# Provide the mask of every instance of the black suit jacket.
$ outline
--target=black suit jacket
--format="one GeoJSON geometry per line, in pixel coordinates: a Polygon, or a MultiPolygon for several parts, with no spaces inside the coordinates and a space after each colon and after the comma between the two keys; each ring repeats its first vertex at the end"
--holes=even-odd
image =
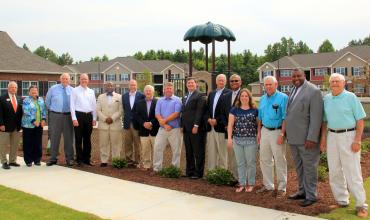
{"type": "Polygon", "coordinates": [[[9,96],[8,92],[0,97],[0,126],[5,125],[5,132],[12,132],[15,130],[19,131],[21,129],[22,109],[22,100],[20,97],[16,96],[17,102],[17,109],[15,113],[9,96]]]}
{"type": "Polygon", "coordinates": [[[139,136],[149,136],[149,134],[152,136],[156,136],[158,132],[159,127],[159,123],[155,116],[155,109],[157,101],[157,99],[153,98],[150,108],[149,115],[148,117],[147,109],[146,100],[142,99],[137,102],[136,103],[134,107],[134,119],[137,123],[139,127],[139,136]],[[152,124],[152,130],[148,130],[143,126],[144,122],[151,122],[152,124]]]}
{"type": "MultiPolygon", "coordinates": [[[[223,108],[224,106],[222,114],[223,120],[224,121],[226,122],[226,127],[228,124],[228,120],[230,111],[232,107],[234,107],[237,100],[240,94],[240,90],[239,90],[235,99],[233,103],[231,103],[232,101],[232,97],[233,91],[231,90],[232,91],[228,93],[221,97],[223,98],[222,103],[224,103],[223,108]]],[[[227,139],[227,132],[225,132],[225,135],[227,139]]]]}
{"type": "Polygon", "coordinates": [[[184,132],[191,132],[194,125],[198,125],[198,132],[206,131],[206,123],[204,115],[206,111],[206,103],[205,96],[202,94],[197,90],[195,90],[186,103],[187,97],[187,96],[183,98],[182,110],[181,119],[181,128],[182,126],[184,132]]]}
{"type": "Polygon", "coordinates": [[[134,119],[133,109],[134,109],[137,102],[142,99],[145,99],[145,96],[141,93],[138,90],[135,95],[135,99],[134,104],[132,109],[131,109],[129,97],[129,92],[126,93],[122,95],[122,102],[124,114],[123,117],[123,125],[124,129],[129,129],[130,127],[130,123],[133,123],[133,127],[137,130],[139,129],[139,125],[138,124],[134,119]]]}
{"type": "MultiPolygon", "coordinates": [[[[223,96],[231,92],[231,90],[224,88],[218,101],[215,110],[214,119],[218,120],[217,121],[217,123],[214,128],[216,132],[221,132],[225,133],[226,132],[225,128],[227,125],[227,121],[225,121],[225,118],[223,114],[225,107],[226,109],[226,104],[224,99],[223,96]]],[[[207,117],[207,122],[208,120],[209,118],[213,118],[213,104],[215,96],[217,90],[213,90],[208,96],[207,103],[207,108],[208,112],[206,115],[207,117]]],[[[207,123],[207,131],[211,131],[211,126],[207,123]]]]}

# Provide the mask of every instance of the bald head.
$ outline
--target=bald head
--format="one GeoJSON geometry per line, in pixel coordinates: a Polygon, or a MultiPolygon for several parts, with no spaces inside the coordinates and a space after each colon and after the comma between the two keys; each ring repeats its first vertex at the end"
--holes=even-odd
{"type": "Polygon", "coordinates": [[[129,90],[132,94],[133,93],[137,91],[137,81],[133,79],[131,79],[129,83],[129,90]]]}
{"type": "Polygon", "coordinates": [[[80,85],[85,88],[87,87],[89,80],[88,75],[85,73],[84,73],[80,75],[80,85]]]}

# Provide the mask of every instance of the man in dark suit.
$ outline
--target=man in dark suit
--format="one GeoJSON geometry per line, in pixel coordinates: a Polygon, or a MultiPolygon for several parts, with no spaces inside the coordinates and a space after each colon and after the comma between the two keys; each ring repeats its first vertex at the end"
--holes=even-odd
{"type": "Polygon", "coordinates": [[[147,170],[151,168],[153,163],[153,150],[155,142],[155,138],[158,132],[159,127],[159,123],[155,116],[155,109],[157,100],[154,96],[154,87],[150,85],[146,85],[144,89],[145,99],[140,100],[135,104],[134,113],[134,120],[138,123],[139,129],[139,133],[141,144],[141,150],[140,161],[141,161],[140,168],[147,170]]]}
{"type": "Polygon", "coordinates": [[[187,176],[193,179],[197,179],[203,177],[205,155],[205,137],[206,131],[205,126],[204,115],[206,108],[206,103],[205,98],[197,89],[197,84],[194,78],[188,78],[187,83],[188,95],[183,98],[182,111],[181,122],[181,126],[183,130],[183,137],[186,150],[186,176],[187,176]]]}
{"type": "MultiPolygon", "coordinates": [[[[226,125],[228,124],[228,120],[230,109],[234,106],[240,91],[242,83],[241,77],[237,74],[233,74],[229,79],[230,86],[231,92],[230,92],[226,94],[221,98],[223,98],[222,102],[224,103],[224,108],[225,106],[223,113],[224,120],[226,121],[226,125]]],[[[238,176],[236,162],[235,154],[233,148],[229,149],[227,149],[228,151],[227,159],[228,163],[228,170],[232,172],[236,180],[238,176]]],[[[227,133],[225,133],[226,135],[227,137],[227,133]]]]}
{"type": "Polygon", "coordinates": [[[139,127],[137,123],[134,119],[134,115],[133,110],[137,101],[145,98],[145,96],[137,90],[137,84],[136,80],[131,79],[129,83],[129,92],[122,95],[122,101],[124,114],[123,119],[124,133],[123,131],[124,137],[124,151],[126,159],[131,163],[138,164],[140,159],[140,141],[139,137],[138,132],[139,127]]]}
{"type": "Polygon", "coordinates": [[[2,164],[2,168],[6,169],[10,169],[10,166],[14,166],[16,167],[21,166],[16,162],[17,156],[17,148],[19,144],[19,140],[20,136],[19,132],[21,128],[22,108],[22,99],[16,95],[17,91],[17,82],[11,81],[8,85],[8,92],[0,97],[0,160],[2,164]],[[6,145],[10,145],[9,160],[9,164],[6,155],[6,145]]]}
{"type": "Polygon", "coordinates": [[[223,115],[223,112],[225,108],[225,103],[221,100],[223,100],[222,95],[223,96],[231,91],[225,87],[226,83],[226,77],[223,73],[216,76],[216,82],[217,88],[208,95],[207,104],[207,111],[208,109],[207,118],[208,125],[207,132],[208,130],[207,139],[208,168],[209,169],[214,169],[215,167],[219,167],[227,169],[227,149],[225,136],[227,124],[223,115]]]}
{"type": "Polygon", "coordinates": [[[311,205],[317,201],[317,185],[318,177],[317,172],[320,154],[319,140],[320,136],[320,128],[322,123],[323,113],[323,100],[320,90],[314,85],[306,80],[303,70],[295,69],[292,75],[292,81],[294,88],[289,97],[286,113],[285,124],[287,140],[291,148],[291,152],[295,163],[297,175],[299,182],[299,188],[296,193],[288,197],[289,199],[298,200],[302,198],[303,202],[299,204],[304,207],[311,205]]]}

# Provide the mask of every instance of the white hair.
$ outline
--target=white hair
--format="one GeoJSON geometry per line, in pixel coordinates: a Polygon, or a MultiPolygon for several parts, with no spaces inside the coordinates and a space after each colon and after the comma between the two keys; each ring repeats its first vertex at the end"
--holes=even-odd
{"type": "Polygon", "coordinates": [[[270,80],[274,82],[275,83],[277,83],[278,82],[276,78],[273,76],[266,76],[266,78],[265,76],[263,80],[264,84],[267,80],[270,80]]]}
{"type": "Polygon", "coordinates": [[[147,85],[144,87],[144,91],[148,90],[148,89],[152,91],[153,93],[154,91],[154,87],[151,85],[147,85]]]}
{"type": "Polygon", "coordinates": [[[8,84],[8,89],[11,85],[15,85],[18,89],[18,86],[16,82],[14,81],[10,81],[8,84]]]}
{"type": "Polygon", "coordinates": [[[221,77],[223,77],[226,81],[226,75],[224,74],[218,74],[216,77],[216,81],[221,77]]]}
{"type": "Polygon", "coordinates": [[[337,78],[341,81],[345,81],[345,79],[344,75],[337,73],[333,73],[330,75],[329,82],[330,82],[335,78],[337,78]]]}

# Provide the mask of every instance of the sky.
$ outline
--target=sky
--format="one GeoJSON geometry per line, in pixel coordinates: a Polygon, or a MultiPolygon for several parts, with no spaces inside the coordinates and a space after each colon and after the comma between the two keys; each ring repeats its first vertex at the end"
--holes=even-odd
{"type": "MultiPolygon", "coordinates": [[[[331,41],[335,49],[340,49],[346,46],[351,39],[362,39],[370,35],[370,0],[308,0],[304,1],[296,0],[230,0],[226,1],[214,0],[188,0],[184,1],[170,0],[62,0],[58,1],[50,0],[0,0],[0,30],[8,33],[20,47],[25,43],[32,51],[42,45],[51,49],[59,55],[67,52],[71,54],[75,61],[79,60],[86,61],[92,57],[107,54],[109,58],[132,55],[138,51],[144,52],[150,49],[156,50],[160,49],[174,51],[178,49],[188,50],[188,42],[183,41],[183,36],[192,26],[205,23],[209,21],[228,27],[235,35],[236,41],[231,43],[231,53],[247,50],[262,56],[267,45],[279,41],[283,37],[292,37],[295,42],[301,40],[316,52],[321,43],[327,38],[331,41]]],[[[227,53],[227,47],[226,42],[217,42],[216,47],[216,54],[227,53]]],[[[192,47],[197,50],[204,45],[196,41],[192,47]]]]}

